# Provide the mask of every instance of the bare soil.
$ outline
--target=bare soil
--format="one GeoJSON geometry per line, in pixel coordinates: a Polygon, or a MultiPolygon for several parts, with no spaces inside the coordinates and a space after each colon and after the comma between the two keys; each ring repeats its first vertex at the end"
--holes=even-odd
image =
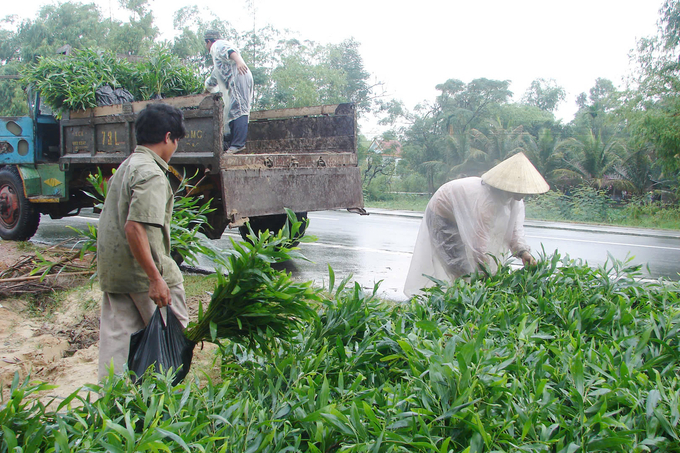
{"type": "MultiPolygon", "coordinates": [[[[87,384],[97,383],[99,320],[101,293],[96,282],[91,283],[86,274],[46,278],[38,287],[34,281],[25,282],[26,292],[3,290],[0,278],[0,383],[3,399],[7,398],[15,373],[22,380],[29,376],[31,381],[40,381],[56,385],[45,397],[65,397],[87,384]]],[[[72,256],[73,251],[68,249],[50,249],[8,241],[0,241],[0,274],[37,251],[47,259],[58,260],[60,256],[72,256]]],[[[202,348],[196,347],[193,369],[200,364],[202,368],[210,367],[213,347],[202,348]]],[[[188,300],[190,315],[195,319],[199,299],[205,301],[206,297],[193,297],[188,300]]],[[[89,265],[90,258],[86,257],[80,264],[89,265]]]]}

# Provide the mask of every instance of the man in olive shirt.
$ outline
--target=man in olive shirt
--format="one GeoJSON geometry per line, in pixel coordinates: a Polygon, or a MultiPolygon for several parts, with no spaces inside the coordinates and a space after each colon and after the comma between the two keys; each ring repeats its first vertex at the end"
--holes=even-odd
{"type": "Polygon", "coordinates": [[[177,265],[170,255],[170,225],[173,207],[173,193],[166,175],[169,161],[186,132],[181,111],[166,104],[148,104],[139,115],[135,123],[137,148],[120,166],[109,181],[109,188],[99,222],[97,251],[98,277],[103,294],[100,327],[99,379],[105,378],[113,361],[114,373],[120,373],[127,362],[131,334],[145,327],[157,307],[172,305],[174,313],[185,327],[188,320],[182,275],[177,265]]]}

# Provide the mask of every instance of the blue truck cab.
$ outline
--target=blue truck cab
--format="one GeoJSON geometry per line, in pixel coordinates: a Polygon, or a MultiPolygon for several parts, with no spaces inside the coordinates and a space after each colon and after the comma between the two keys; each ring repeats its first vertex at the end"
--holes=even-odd
{"type": "Polygon", "coordinates": [[[64,217],[76,208],[69,202],[69,192],[67,184],[67,173],[59,167],[60,149],[60,122],[55,118],[50,109],[42,100],[38,94],[29,90],[29,116],[19,117],[0,117],[0,238],[14,240],[26,240],[34,234],[38,226],[41,212],[56,218],[64,217]]]}

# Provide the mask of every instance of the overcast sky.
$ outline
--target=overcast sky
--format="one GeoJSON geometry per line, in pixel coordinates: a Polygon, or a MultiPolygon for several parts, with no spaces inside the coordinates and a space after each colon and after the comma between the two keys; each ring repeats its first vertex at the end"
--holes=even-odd
{"type": "MultiPolygon", "coordinates": [[[[567,1],[535,0],[421,0],[417,1],[357,0],[322,1],[317,0],[151,0],[157,23],[166,38],[172,37],[172,13],[183,6],[193,4],[201,8],[208,7],[221,18],[243,31],[270,24],[277,28],[298,32],[300,37],[323,43],[337,43],[352,36],[358,41],[365,66],[375,79],[384,83],[389,96],[403,100],[409,109],[422,100],[432,101],[436,93],[434,86],[453,77],[467,83],[478,77],[510,81],[515,100],[519,100],[532,81],[538,78],[554,79],[567,90],[568,98],[556,114],[566,122],[574,118],[576,96],[592,87],[597,77],[609,78],[619,87],[630,69],[628,56],[638,39],[655,33],[662,0],[571,0],[567,1]],[[254,2],[255,16],[247,5],[254,2]]],[[[49,2],[29,0],[24,2],[4,2],[1,14],[14,14],[32,18],[40,6],[49,2]]],[[[111,10],[114,16],[124,19],[128,16],[118,10],[118,0],[94,0],[106,15],[111,10]]]]}

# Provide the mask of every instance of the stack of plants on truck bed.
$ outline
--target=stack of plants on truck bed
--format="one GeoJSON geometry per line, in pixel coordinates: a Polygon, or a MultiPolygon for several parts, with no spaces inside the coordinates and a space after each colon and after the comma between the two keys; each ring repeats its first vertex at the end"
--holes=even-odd
{"type": "Polygon", "coordinates": [[[2,403],[0,451],[138,451],[358,452],[363,451],[484,452],[521,451],[565,453],[587,451],[644,452],[680,452],[678,422],[680,418],[680,310],[677,284],[639,282],[639,270],[617,262],[595,270],[557,255],[544,258],[535,268],[515,271],[503,266],[496,276],[432,288],[424,296],[405,304],[385,303],[345,279],[337,284],[331,271],[316,320],[302,325],[293,341],[284,343],[265,358],[238,344],[224,345],[221,358],[222,380],[203,383],[191,379],[172,389],[166,376],[151,376],[138,387],[126,380],[114,378],[92,388],[101,397],[75,395],[48,407],[32,399],[42,386],[14,381],[11,397],[2,403]]]}
{"type": "Polygon", "coordinates": [[[123,88],[130,92],[136,101],[165,98],[200,93],[204,85],[195,70],[188,66],[166,48],[159,46],[153,50],[149,56],[141,61],[132,63],[108,51],[97,51],[89,49],[74,50],[72,55],[68,56],[59,55],[41,58],[36,64],[28,66],[22,70],[22,82],[35,88],[59,117],[66,110],[81,110],[97,106],[95,91],[106,84],[114,89],[123,88]]]}

